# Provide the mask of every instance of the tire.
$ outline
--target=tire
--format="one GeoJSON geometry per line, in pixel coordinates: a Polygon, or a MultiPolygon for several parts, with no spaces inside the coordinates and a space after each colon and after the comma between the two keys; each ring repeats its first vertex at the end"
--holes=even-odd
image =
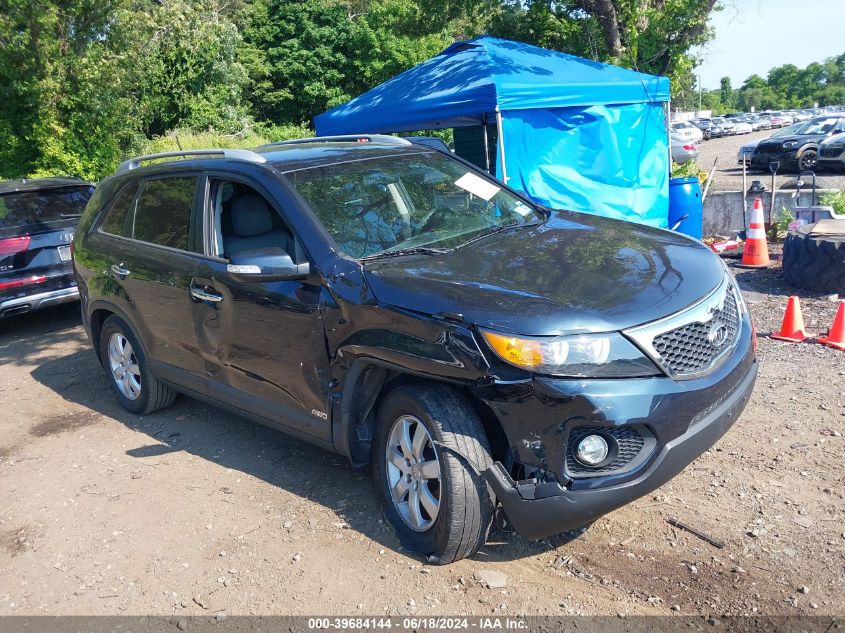
{"type": "Polygon", "coordinates": [[[136,336],[130,327],[119,317],[112,315],[104,322],[100,336],[100,358],[108,378],[121,406],[132,413],[143,415],[165,408],[173,403],[177,395],[176,391],[155,378],[151,371],[148,360],[136,336]],[[118,380],[119,375],[127,377],[123,380],[118,380]],[[120,365],[116,369],[112,365],[116,362],[120,365]],[[115,349],[110,351],[110,345],[114,345],[115,349]]]}
{"type": "Polygon", "coordinates": [[[797,157],[797,164],[799,172],[802,171],[815,171],[818,163],[818,151],[814,148],[807,148],[800,153],[797,157]]]}
{"type": "Polygon", "coordinates": [[[495,497],[482,472],[492,465],[488,440],[480,420],[468,402],[451,388],[442,385],[417,383],[399,387],[389,393],[379,405],[373,455],[373,469],[376,485],[382,494],[384,511],[404,548],[424,556],[432,563],[447,564],[475,554],[486,542],[494,514],[495,497]],[[408,429],[409,444],[416,445],[417,433],[421,432],[420,424],[427,435],[420,442],[419,460],[412,463],[404,458],[409,453],[399,447],[396,439],[404,428],[408,429]],[[439,465],[437,480],[424,477],[434,472],[424,464],[430,464],[435,459],[439,465]],[[417,490],[419,512],[412,512],[412,489],[417,490]],[[428,512],[432,499],[439,502],[436,512],[428,512]],[[399,503],[393,500],[394,481],[398,495],[399,503]],[[395,465],[398,461],[405,462],[405,471],[395,465]],[[414,474],[412,467],[424,463],[414,474]],[[426,495],[429,499],[428,507],[423,500],[426,495]],[[388,466],[388,455],[393,458],[388,466]]]}
{"type": "Polygon", "coordinates": [[[822,293],[845,295],[845,237],[838,239],[810,237],[814,225],[808,225],[788,234],[784,242],[783,261],[783,271],[785,279],[790,285],[822,293]]]}

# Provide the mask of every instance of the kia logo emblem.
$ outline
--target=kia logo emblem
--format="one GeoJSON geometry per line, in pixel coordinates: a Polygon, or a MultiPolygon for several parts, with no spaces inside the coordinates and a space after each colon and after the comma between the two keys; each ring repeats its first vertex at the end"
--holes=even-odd
{"type": "Polygon", "coordinates": [[[728,338],[728,329],[723,323],[717,323],[711,327],[707,335],[707,339],[712,346],[716,349],[719,349],[724,346],[728,338]]]}

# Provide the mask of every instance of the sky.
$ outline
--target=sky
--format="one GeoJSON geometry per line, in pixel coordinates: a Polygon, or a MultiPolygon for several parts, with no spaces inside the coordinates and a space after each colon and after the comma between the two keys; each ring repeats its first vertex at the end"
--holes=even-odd
{"type": "Polygon", "coordinates": [[[802,68],[812,62],[845,53],[845,0],[723,0],[724,10],[714,13],[711,23],[716,32],[714,40],[694,53],[704,61],[696,70],[705,89],[719,88],[721,77],[730,76],[734,88],[740,87],[747,77],[755,73],[765,78],[770,68],[790,63],[802,68]]]}

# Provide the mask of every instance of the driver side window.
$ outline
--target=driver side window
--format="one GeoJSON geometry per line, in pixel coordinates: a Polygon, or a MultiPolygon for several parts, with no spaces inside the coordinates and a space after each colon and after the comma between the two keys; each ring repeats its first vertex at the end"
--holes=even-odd
{"type": "Polygon", "coordinates": [[[280,248],[293,257],[295,256],[293,235],[280,216],[266,198],[251,187],[236,181],[220,179],[213,179],[210,186],[213,224],[210,228],[212,237],[212,254],[223,259],[229,259],[237,254],[269,248],[280,248]]]}

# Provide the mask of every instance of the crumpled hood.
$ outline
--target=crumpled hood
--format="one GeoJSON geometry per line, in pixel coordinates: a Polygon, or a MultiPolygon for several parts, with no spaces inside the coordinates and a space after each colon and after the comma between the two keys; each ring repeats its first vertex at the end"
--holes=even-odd
{"type": "Polygon", "coordinates": [[[679,311],[715,289],[725,274],[715,255],[704,246],[681,235],[636,224],[577,213],[557,212],[545,224],[502,232],[441,255],[402,256],[367,262],[363,273],[375,297],[383,303],[427,314],[449,313],[462,315],[465,320],[478,326],[516,334],[541,335],[619,330],[649,322],[679,311]]]}

